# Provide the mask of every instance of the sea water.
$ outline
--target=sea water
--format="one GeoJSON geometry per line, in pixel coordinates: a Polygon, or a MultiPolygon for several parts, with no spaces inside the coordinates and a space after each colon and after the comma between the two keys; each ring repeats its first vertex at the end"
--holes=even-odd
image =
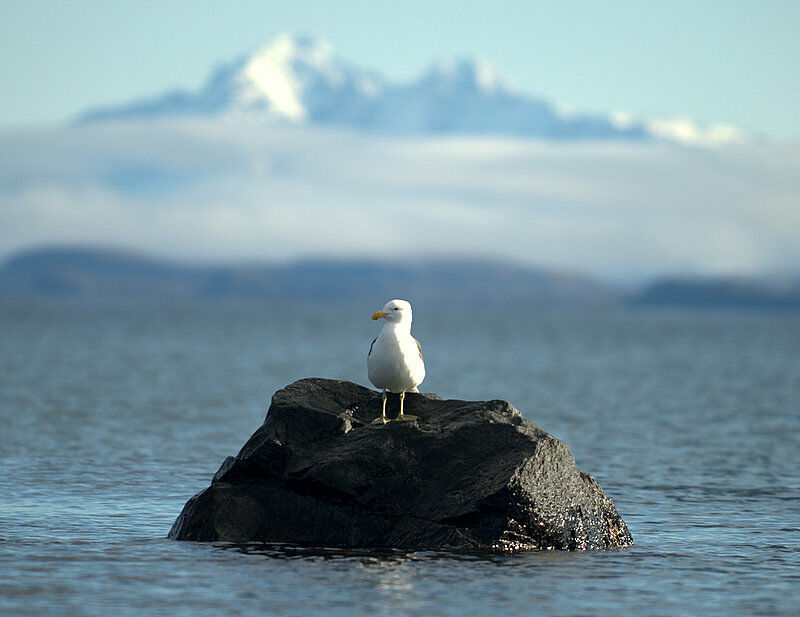
{"type": "Polygon", "coordinates": [[[422,342],[428,373],[422,389],[451,399],[508,399],[532,421],[568,444],[581,470],[595,476],[629,526],[636,545],[624,550],[497,555],[430,552],[380,552],[169,541],[165,536],[188,497],[206,487],[221,461],[238,450],[264,418],[271,393],[306,375],[366,382],[365,354],[379,326],[368,318],[387,299],[378,297],[373,304],[319,302],[315,304],[63,300],[2,302],[0,309],[0,613],[5,616],[94,615],[136,616],[303,615],[504,615],[797,615],[800,611],[800,315],[793,313],[702,312],[617,309],[571,310],[415,305],[414,333],[422,342]]]}

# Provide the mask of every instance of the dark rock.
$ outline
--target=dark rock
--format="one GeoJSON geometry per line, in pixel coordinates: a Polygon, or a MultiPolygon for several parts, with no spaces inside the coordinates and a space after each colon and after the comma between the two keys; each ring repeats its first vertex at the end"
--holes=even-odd
{"type": "MultiPolygon", "coordinates": [[[[168,535],[179,540],[250,542],[259,541],[326,547],[507,550],[522,549],[575,549],[625,547],[633,542],[625,524],[594,478],[579,471],[567,446],[527,420],[510,404],[502,400],[478,401],[443,400],[434,395],[408,394],[405,403],[405,413],[418,416],[418,421],[371,425],[381,411],[381,394],[353,383],[313,378],[301,380],[275,393],[266,420],[235,457],[228,457],[214,477],[211,486],[189,500],[168,535]]],[[[397,414],[397,396],[389,397],[389,417],[397,414]]]]}

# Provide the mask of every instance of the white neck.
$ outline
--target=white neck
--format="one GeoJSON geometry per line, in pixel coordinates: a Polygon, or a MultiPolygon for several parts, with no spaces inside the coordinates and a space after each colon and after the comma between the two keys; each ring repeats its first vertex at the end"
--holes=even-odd
{"type": "Polygon", "coordinates": [[[382,330],[387,332],[387,334],[401,335],[402,334],[410,334],[411,330],[411,321],[401,320],[403,321],[393,322],[385,321],[382,330]]]}

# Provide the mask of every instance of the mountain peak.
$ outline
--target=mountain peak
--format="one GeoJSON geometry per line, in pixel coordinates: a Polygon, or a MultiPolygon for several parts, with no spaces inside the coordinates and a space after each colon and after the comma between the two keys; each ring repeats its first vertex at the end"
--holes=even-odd
{"type": "Polygon", "coordinates": [[[442,59],[436,63],[422,80],[429,83],[442,84],[463,90],[472,90],[489,93],[509,90],[508,82],[502,74],[486,60],[477,58],[442,59]]]}
{"type": "Polygon", "coordinates": [[[329,43],[324,39],[315,35],[307,33],[299,33],[295,34],[287,33],[283,33],[276,36],[261,47],[259,51],[264,52],[270,51],[276,53],[287,53],[299,55],[318,54],[327,56],[332,54],[332,49],[329,43]]]}
{"type": "Polygon", "coordinates": [[[297,65],[303,65],[324,71],[330,69],[335,63],[334,55],[331,46],[323,40],[310,35],[296,35],[284,34],[278,36],[254,52],[245,62],[246,67],[257,67],[263,65],[274,65],[285,69],[297,65]]]}
{"type": "Polygon", "coordinates": [[[379,78],[350,66],[336,57],[330,45],[323,40],[313,36],[284,34],[277,37],[245,59],[234,75],[232,87],[232,107],[234,111],[262,114],[294,123],[316,121],[321,108],[328,106],[331,100],[349,100],[372,96],[379,91],[382,85],[379,78]]]}
{"type": "Polygon", "coordinates": [[[199,92],[175,92],[121,107],[93,110],[82,115],[82,121],[142,118],[192,116],[250,118],[260,122],[338,126],[391,134],[492,134],[563,140],[592,139],[652,140],[689,145],[722,145],[744,140],[742,134],[728,127],[703,128],[691,122],[642,121],[616,115],[563,114],[548,101],[527,95],[511,87],[503,74],[484,59],[468,58],[439,61],[418,80],[404,84],[392,84],[376,73],[353,65],[339,58],[327,42],[315,36],[282,34],[244,58],[218,68],[199,92]]]}
{"type": "Polygon", "coordinates": [[[310,69],[320,72],[330,71],[332,62],[330,47],[313,38],[288,35],[281,35],[257,51],[244,61],[235,78],[238,86],[237,102],[240,107],[266,111],[275,116],[294,121],[304,121],[307,116],[307,111],[303,103],[304,74],[310,69]]]}

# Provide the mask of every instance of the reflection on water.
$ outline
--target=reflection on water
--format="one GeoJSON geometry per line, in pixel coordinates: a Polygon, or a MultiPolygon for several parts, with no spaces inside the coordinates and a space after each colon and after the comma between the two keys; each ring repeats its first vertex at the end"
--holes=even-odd
{"type": "Polygon", "coordinates": [[[225,545],[170,542],[164,537],[188,497],[205,487],[225,456],[235,453],[263,419],[270,393],[297,378],[314,375],[365,382],[365,355],[376,330],[369,317],[374,307],[327,305],[92,303],[57,301],[36,305],[0,304],[0,603],[0,614],[19,615],[345,615],[528,615],[532,613],[583,615],[796,615],[800,595],[800,315],[744,313],[513,311],[487,314],[462,306],[459,316],[438,307],[415,306],[415,334],[422,342],[429,371],[422,389],[453,398],[508,398],[530,419],[568,443],[581,468],[596,477],[629,525],[637,545],[621,551],[503,555],[345,551],[266,545],[225,545]]]}
{"type": "Polygon", "coordinates": [[[214,546],[224,550],[232,550],[247,555],[261,556],[271,559],[318,561],[347,561],[380,568],[390,568],[411,562],[423,562],[441,560],[452,562],[474,562],[503,563],[508,560],[509,554],[468,551],[406,551],[395,549],[352,549],[296,546],[273,543],[214,543],[214,546]]]}

